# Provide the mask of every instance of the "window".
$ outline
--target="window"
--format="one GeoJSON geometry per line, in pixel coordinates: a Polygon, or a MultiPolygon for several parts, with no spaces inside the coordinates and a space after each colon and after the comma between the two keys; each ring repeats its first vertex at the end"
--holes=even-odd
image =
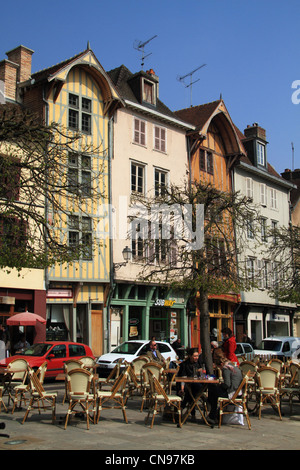
{"type": "Polygon", "coordinates": [[[21,169],[19,161],[15,158],[7,156],[0,156],[0,198],[11,200],[19,200],[19,195],[20,183],[21,169]]]}
{"type": "Polygon", "coordinates": [[[146,146],[146,121],[136,118],[134,118],[134,135],[133,139],[134,143],[141,145],[146,146]]]}
{"type": "Polygon", "coordinates": [[[57,345],[52,348],[51,353],[52,354],[56,357],[54,358],[59,358],[66,357],[66,346],[64,345],[57,345]]]}
{"type": "Polygon", "coordinates": [[[150,104],[155,104],[155,85],[152,83],[145,80],[143,82],[143,101],[144,101],[150,104]]]}
{"type": "Polygon", "coordinates": [[[247,278],[253,282],[255,277],[255,258],[248,258],[246,262],[247,274],[247,278]]]}
{"type": "Polygon", "coordinates": [[[72,344],[70,345],[69,346],[69,356],[72,357],[81,356],[85,356],[85,350],[84,346],[80,345],[72,344]]]}
{"type": "Polygon", "coordinates": [[[77,153],[69,153],[68,160],[68,188],[70,192],[76,193],[80,191],[82,195],[87,196],[91,195],[92,180],[91,173],[91,157],[77,153]]]}
{"type": "Polygon", "coordinates": [[[199,167],[200,171],[204,171],[210,174],[214,174],[213,157],[213,156],[212,152],[204,150],[205,149],[200,149],[199,160],[199,167]]]}
{"type": "Polygon", "coordinates": [[[137,193],[144,194],[145,190],[145,170],[144,166],[136,163],[131,162],[131,191],[132,193],[136,192],[137,193]]]}
{"type": "Polygon", "coordinates": [[[145,256],[145,250],[144,235],[145,235],[142,224],[138,223],[132,222],[131,226],[132,232],[131,236],[132,242],[132,259],[135,260],[142,260],[145,256]]]}
{"type": "Polygon", "coordinates": [[[76,130],[80,130],[85,133],[91,134],[91,121],[92,103],[90,99],[86,98],[70,93],[69,94],[69,112],[68,117],[69,115],[69,128],[76,130]]]}
{"type": "Polygon", "coordinates": [[[2,215],[0,217],[0,253],[3,249],[5,255],[7,252],[16,253],[23,245],[25,249],[27,241],[27,223],[14,217],[10,217],[2,215]]]}
{"type": "Polygon", "coordinates": [[[218,275],[226,275],[227,267],[226,249],[224,240],[220,239],[212,238],[206,238],[206,254],[208,270],[210,273],[214,273],[218,275]]]}
{"type": "Polygon", "coordinates": [[[253,200],[253,180],[250,178],[246,178],[246,195],[249,199],[253,200]]]}
{"type": "Polygon", "coordinates": [[[271,222],[271,230],[274,244],[275,243],[277,242],[277,238],[278,234],[277,235],[278,226],[278,222],[273,220],[271,222]]]}
{"type": "Polygon", "coordinates": [[[161,127],[155,126],[154,127],[154,149],[162,152],[166,152],[166,129],[161,127]]]}
{"type": "Polygon", "coordinates": [[[262,217],[260,222],[261,224],[261,241],[266,242],[267,242],[267,220],[263,218],[262,217]]]}
{"type": "Polygon", "coordinates": [[[254,223],[253,218],[251,218],[249,217],[247,221],[247,238],[250,239],[254,239],[254,223]]]}
{"type": "Polygon", "coordinates": [[[265,145],[261,144],[262,143],[257,142],[257,163],[258,165],[265,166],[265,145]]]}
{"type": "Polygon", "coordinates": [[[271,208],[273,209],[277,209],[277,191],[275,189],[271,188],[270,191],[270,200],[271,208]]]}
{"type": "Polygon", "coordinates": [[[164,194],[167,183],[167,172],[162,171],[158,169],[155,169],[155,195],[156,197],[160,196],[164,194]]]}
{"type": "Polygon", "coordinates": [[[266,206],[267,206],[267,188],[265,184],[261,183],[260,186],[260,201],[261,205],[266,206]]]}
{"type": "Polygon", "coordinates": [[[74,215],[69,216],[69,246],[75,250],[81,251],[81,258],[85,260],[92,260],[92,219],[89,217],[81,217],[74,215]]]}

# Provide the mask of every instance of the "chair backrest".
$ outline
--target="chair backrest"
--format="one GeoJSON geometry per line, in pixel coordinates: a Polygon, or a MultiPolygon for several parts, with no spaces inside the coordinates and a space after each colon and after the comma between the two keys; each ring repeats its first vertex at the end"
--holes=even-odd
{"type": "Polygon", "coordinates": [[[47,370],[47,361],[46,361],[38,368],[37,372],[37,376],[41,384],[45,383],[44,382],[45,375],[47,370]]]}
{"type": "Polygon", "coordinates": [[[111,371],[106,380],[107,383],[114,379],[117,379],[119,377],[120,373],[120,367],[123,361],[123,359],[119,359],[119,360],[112,370],[111,371]]]}
{"type": "Polygon", "coordinates": [[[39,380],[37,373],[32,369],[29,367],[28,371],[29,375],[31,391],[38,393],[40,397],[44,397],[43,396],[45,392],[43,386],[39,380]]]}
{"type": "Polygon", "coordinates": [[[280,360],[276,358],[274,358],[270,360],[267,365],[276,369],[277,369],[280,373],[283,367],[283,361],[280,360]]]}
{"type": "Polygon", "coordinates": [[[159,381],[155,376],[151,369],[147,369],[148,380],[150,385],[150,388],[151,392],[160,396],[167,401],[169,400],[167,394],[161,385],[159,381]]]}
{"type": "Polygon", "coordinates": [[[247,386],[249,378],[251,371],[248,371],[241,382],[239,386],[232,397],[231,400],[233,400],[233,401],[241,395],[242,395],[244,398],[247,393],[247,386]]]}
{"type": "Polygon", "coordinates": [[[133,366],[135,374],[138,375],[141,373],[141,368],[147,363],[149,363],[149,358],[145,356],[139,356],[131,362],[132,367],[133,366]]]}
{"type": "Polygon", "coordinates": [[[168,357],[165,361],[164,366],[162,366],[166,369],[168,369],[170,365],[171,359],[171,357],[168,357]]]}
{"type": "Polygon", "coordinates": [[[269,366],[264,366],[260,368],[259,368],[257,372],[257,377],[259,389],[269,393],[271,394],[277,392],[278,388],[279,377],[279,373],[276,369],[269,366]]]}
{"type": "Polygon", "coordinates": [[[67,373],[68,374],[71,370],[81,368],[83,367],[83,363],[81,361],[73,359],[71,359],[64,362],[64,367],[65,373],[67,373]]]}
{"type": "Polygon", "coordinates": [[[257,371],[258,367],[254,362],[250,361],[242,361],[244,362],[240,363],[239,367],[244,375],[246,375],[248,371],[255,372],[257,371]]]}
{"type": "Polygon", "coordinates": [[[292,362],[290,362],[289,366],[291,377],[290,382],[290,386],[298,385],[297,384],[297,383],[300,384],[300,383],[298,380],[298,372],[300,369],[300,364],[292,362]]]}
{"type": "Polygon", "coordinates": [[[89,393],[92,384],[93,376],[90,372],[83,368],[79,368],[73,369],[68,373],[67,379],[68,391],[71,393],[80,394],[89,393]]]}
{"type": "Polygon", "coordinates": [[[120,392],[122,393],[125,389],[127,382],[127,381],[129,374],[129,368],[131,367],[129,364],[119,376],[116,380],[114,384],[111,389],[111,394],[114,395],[118,392],[120,392]]]}
{"type": "Polygon", "coordinates": [[[80,361],[87,369],[92,368],[90,369],[92,372],[92,369],[95,365],[96,363],[93,357],[87,356],[82,356],[84,357],[80,357],[80,361]]]}
{"type": "Polygon", "coordinates": [[[27,361],[23,359],[14,359],[8,364],[7,368],[11,371],[17,371],[12,374],[12,381],[17,380],[25,382],[27,375],[28,371],[28,367],[29,365],[27,361]]]}
{"type": "Polygon", "coordinates": [[[163,366],[158,364],[158,363],[153,362],[149,362],[143,366],[141,372],[143,377],[143,381],[147,383],[148,383],[148,379],[147,370],[151,370],[151,371],[158,381],[160,382],[163,371],[163,366]]]}

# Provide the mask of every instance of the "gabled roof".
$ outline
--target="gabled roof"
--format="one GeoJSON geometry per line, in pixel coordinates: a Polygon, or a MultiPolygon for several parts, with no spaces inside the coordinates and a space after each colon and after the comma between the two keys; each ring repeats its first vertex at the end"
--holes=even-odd
{"type": "Polygon", "coordinates": [[[187,122],[189,122],[195,126],[200,129],[204,126],[211,117],[218,107],[222,101],[222,100],[212,102],[180,110],[175,111],[174,114],[181,119],[187,122]]]}
{"type": "Polygon", "coordinates": [[[133,78],[140,76],[149,77],[147,73],[143,71],[134,74],[124,65],[120,66],[107,72],[107,73],[113,82],[120,96],[128,105],[136,108],[143,112],[155,114],[157,118],[166,119],[175,124],[180,125],[186,128],[193,128],[189,124],[180,118],[173,112],[157,97],[156,106],[144,104],[146,103],[141,104],[137,98],[131,85],[133,78]]]}

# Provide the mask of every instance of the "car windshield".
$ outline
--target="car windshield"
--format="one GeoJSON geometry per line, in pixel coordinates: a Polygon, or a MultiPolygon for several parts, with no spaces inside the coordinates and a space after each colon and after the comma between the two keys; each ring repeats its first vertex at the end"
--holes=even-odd
{"type": "Polygon", "coordinates": [[[134,355],[139,349],[142,345],[142,343],[132,342],[125,342],[120,345],[110,352],[114,353],[118,353],[134,355]]]}
{"type": "Polygon", "coordinates": [[[54,344],[37,343],[29,347],[24,350],[23,354],[27,356],[44,356],[47,352],[53,345],[54,344]]]}
{"type": "Polygon", "coordinates": [[[282,342],[281,341],[267,340],[263,340],[260,344],[258,349],[261,350],[280,351],[282,342]]]}

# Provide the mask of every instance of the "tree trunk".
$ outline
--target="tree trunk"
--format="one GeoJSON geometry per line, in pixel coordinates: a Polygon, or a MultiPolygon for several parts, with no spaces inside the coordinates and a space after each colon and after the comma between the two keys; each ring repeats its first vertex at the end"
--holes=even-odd
{"type": "Polygon", "coordinates": [[[213,364],[211,350],[209,324],[209,317],[208,298],[208,293],[201,288],[199,290],[200,295],[197,299],[197,306],[199,310],[200,314],[200,338],[203,358],[206,365],[208,375],[209,374],[213,374],[213,364]]]}

